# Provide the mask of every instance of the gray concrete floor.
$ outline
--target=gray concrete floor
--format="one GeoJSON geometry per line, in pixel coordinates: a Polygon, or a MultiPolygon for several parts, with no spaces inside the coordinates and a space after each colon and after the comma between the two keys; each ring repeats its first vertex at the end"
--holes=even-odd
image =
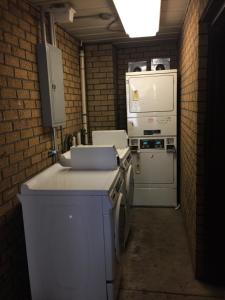
{"type": "Polygon", "coordinates": [[[125,254],[123,258],[123,272],[119,300],[202,300],[224,299],[224,290],[219,288],[207,285],[195,280],[184,226],[181,211],[167,208],[133,208],[132,229],[125,254]]]}

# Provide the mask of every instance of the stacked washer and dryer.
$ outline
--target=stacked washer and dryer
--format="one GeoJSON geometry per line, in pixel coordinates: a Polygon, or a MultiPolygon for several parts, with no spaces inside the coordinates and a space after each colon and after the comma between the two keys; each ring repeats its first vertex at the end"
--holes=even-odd
{"type": "Polygon", "coordinates": [[[141,206],[154,206],[177,207],[177,70],[172,69],[170,70],[135,72],[130,72],[126,73],[127,118],[127,122],[129,141],[132,153],[134,170],[134,205],[141,206]]]}
{"type": "Polygon", "coordinates": [[[19,196],[22,206],[31,291],[33,300],[64,300],[68,299],[91,300],[95,299],[104,300],[115,300],[117,296],[120,278],[120,256],[124,241],[125,211],[124,205],[126,196],[124,175],[118,165],[117,152],[114,146],[92,147],[75,147],[71,149],[70,167],[65,167],[57,163],[34,177],[22,185],[21,192],[19,196]]]}

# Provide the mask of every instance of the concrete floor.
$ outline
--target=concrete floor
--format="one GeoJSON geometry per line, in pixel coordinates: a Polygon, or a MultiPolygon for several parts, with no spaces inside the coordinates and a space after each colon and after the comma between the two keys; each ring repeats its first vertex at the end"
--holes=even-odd
{"type": "Polygon", "coordinates": [[[120,291],[119,300],[213,300],[224,299],[224,290],[204,284],[194,279],[194,275],[185,231],[180,210],[169,209],[165,208],[133,208],[132,229],[128,243],[126,252],[123,258],[123,274],[120,291]]]}

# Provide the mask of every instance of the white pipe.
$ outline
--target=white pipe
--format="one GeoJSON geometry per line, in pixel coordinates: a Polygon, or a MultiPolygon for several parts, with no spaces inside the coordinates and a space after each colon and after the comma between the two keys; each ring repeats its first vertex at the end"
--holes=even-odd
{"type": "Polygon", "coordinates": [[[84,50],[82,45],[82,41],[81,43],[80,52],[80,70],[81,84],[81,88],[82,106],[82,118],[83,126],[85,133],[85,143],[87,146],[88,142],[88,135],[87,116],[87,110],[86,93],[85,74],[85,64],[84,57],[85,59],[84,50]]]}
{"type": "Polygon", "coordinates": [[[53,46],[56,46],[56,38],[55,27],[55,23],[53,14],[50,12],[49,12],[50,28],[50,30],[51,42],[53,46]]]}
{"type": "Polygon", "coordinates": [[[80,130],[77,134],[77,145],[81,145],[81,133],[80,130]]]}
{"type": "Polygon", "coordinates": [[[47,41],[46,34],[46,29],[45,16],[45,12],[43,8],[42,7],[41,14],[41,29],[42,41],[46,46],[47,41]]]}

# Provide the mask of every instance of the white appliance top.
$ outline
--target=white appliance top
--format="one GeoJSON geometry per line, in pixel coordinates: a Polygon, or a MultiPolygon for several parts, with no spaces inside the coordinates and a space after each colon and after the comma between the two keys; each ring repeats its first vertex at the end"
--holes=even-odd
{"type": "Polygon", "coordinates": [[[112,145],[82,145],[75,147],[71,147],[70,151],[71,153],[71,167],[76,170],[113,170],[117,169],[118,165],[117,156],[117,152],[115,146],[111,144],[112,145]]]}
{"type": "Polygon", "coordinates": [[[130,152],[130,151],[129,147],[125,147],[127,148],[117,148],[117,152],[120,159],[121,160],[125,159],[130,152]]]}
{"type": "Polygon", "coordinates": [[[99,130],[97,131],[92,131],[92,139],[93,145],[112,145],[112,144],[117,148],[124,148],[128,147],[128,136],[125,130],[99,130]]]}
{"type": "MultiPolygon", "coordinates": [[[[59,161],[62,166],[67,167],[71,167],[71,152],[70,150],[60,155],[60,159],[59,161]]],[[[125,160],[130,153],[130,151],[129,147],[125,147],[127,148],[117,148],[116,150],[119,157],[120,161],[125,160]]],[[[75,156],[74,155],[74,160],[79,158],[75,156]]],[[[83,147],[85,147],[84,145],[83,147]]],[[[102,147],[101,145],[100,147],[102,147]]]]}
{"type": "Polygon", "coordinates": [[[134,72],[126,72],[126,77],[130,77],[132,76],[136,77],[141,75],[142,76],[157,75],[161,75],[175,73],[175,74],[177,73],[177,69],[166,69],[168,70],[164,70],[150,71],[134,72]]]}
{"type": "Polygon", "coordinates": [[[61,194],[65,195],[107,195],[111,189],[119,173],[119,168],[115,170],[104,170],[98,171],[94,170],[88,171],[81,170],[81,171],[70,169],[72,168],[63,167],[57,163],[42,172],[32,178],[26,182],[21,186],[21,194],[26,195],[28,194],[43,195],[49,194],[53,195],[57,195],[61,194]]]}

